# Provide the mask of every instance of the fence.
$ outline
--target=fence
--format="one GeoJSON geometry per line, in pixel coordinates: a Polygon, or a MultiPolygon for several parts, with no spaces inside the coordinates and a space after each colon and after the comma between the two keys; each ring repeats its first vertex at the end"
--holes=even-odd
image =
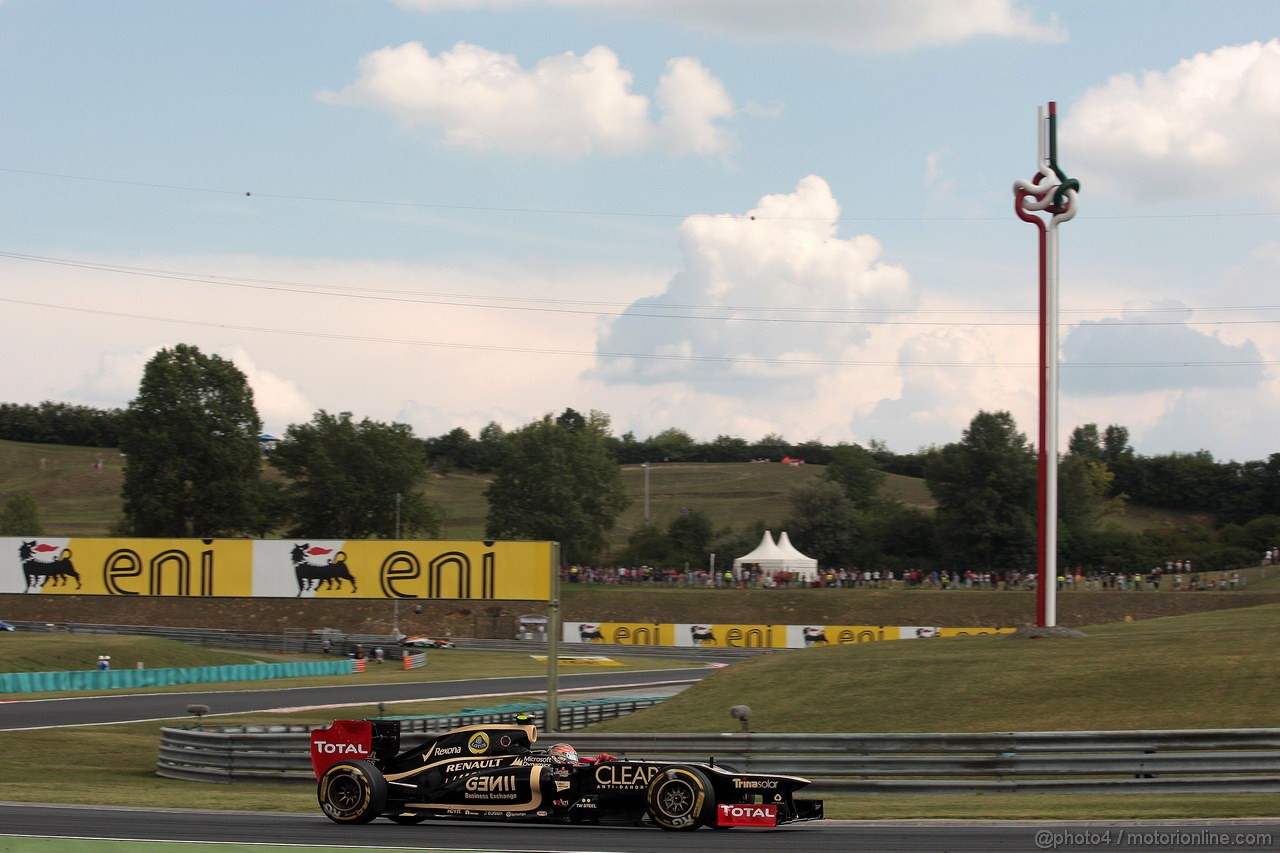
{"type": "MultiPolygon", "coordinates": [[[[1095,793],[1280,793],[1280,728],[1192,730],[992,733],[984,734],[612,734],[575,732],[571,740],[581,753],[605,752],[652,759],[721,762],[745,772],[786,773],[813,779],[815,794],[921,794],[1006,792],[1095,793]]],[[[311,782],[308,726],[210,730],[163,728],[157,774],[180,779],[227,782],[249,779],[311,782]]],[[[505,722],[514,717],[514,711],[507,715],[441,717],[430,721],[445,728],[481,722],[505,722]]],[[[410,720],[403,725],[406,733],[441,730],[410,720]]],[[[562,729],[576,728],[578,720],[562,706],[562,729]]]]}
{"type": "Polygon", "coordinates": [[[352,661],[344,660],[293,662],[272,664],[240,664],[200,667],[0,673],[0,694],[133,688],[240,681],[268,680],[314,676],[345,675],[352,673],[352,661]]]}

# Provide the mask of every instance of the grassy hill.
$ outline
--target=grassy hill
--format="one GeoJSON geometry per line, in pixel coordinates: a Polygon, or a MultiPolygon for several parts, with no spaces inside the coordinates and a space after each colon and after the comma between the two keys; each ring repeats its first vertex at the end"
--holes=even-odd
{"type": "Polygon", "coordinates": [[[27,495],[36,500],[45,534],[65,536],[106,536],[120,516],[120,492],[123,481],[123,458],[118,450],[0,441],[0,503],[15,495],[27,495]]]}
{"type": "MultiPolygon", "coordinates": [[[[37,503],[46,536],[108,536],[119,518],[124,459],[117,450],[0,441],[0,503],[14,495],[30,495],[37,503]]],[[[810,465],[794,467],[773,463],[657,463],[649,468],[648,504],[650,520],[663,529],[685,508],[696,508],[708,515],[717,529],[761,523],[778,532],[790,511],[788,495],[793,488],[823,476],[824,466],[810,465]]],[[[472,472],[434,473],[422,491],[442,513],[444,539],[483,539],[487,505],[483,494],[489,478],[472,472]]],[[[624,486],[632,502],[612,532],[612,544],[619,547],[645,522],[645,469],[635,464],[621,467],[624,486]]],[[[1178,513],[1132,507],[1112,521],[1126,529],[1205,526],[1208,520],[1178,513]]],[[[909,506],[931,509],[936,505],[923,480],[891,474],[886,477],[882,493],[909,506]]]]}
{"type": "Polygon", "coordinates": [[[1086,638],[1025,640],[994,636],[826,647],[762,656],[727,668],[656,707],[600,726],[599,730],[641,732],[675,731],[714,732],[731,730],[728,707],[748,703],[754,731],[971,732],[1053,730],[1272,727],[1280,725],[1280,668],[1270,639],[1280,628],[1280,603],[1260,607],[1086,627],[1086,638]]]}

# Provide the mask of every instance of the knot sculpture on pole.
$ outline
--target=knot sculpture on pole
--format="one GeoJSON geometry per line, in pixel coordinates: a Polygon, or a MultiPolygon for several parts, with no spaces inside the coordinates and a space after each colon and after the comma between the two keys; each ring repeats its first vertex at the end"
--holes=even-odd
{"type": "Polygon", "coordinates": [[[1039,295],[1040,299],[1038,479],[1038,548],[1037,625],[1042,627],[1056,626],[1057,470],[1058,333],[1057,228],[1074,217],[1078,210],[1079,181],[1068,177],[1058,163],[1056,131],[1056,104],[1051,102],[1038,111],[1038,152],[1036,172],[1030,180],[1021,179],[1014,182],[1015,211],[1019,218],[1037,226],[1039,241],[1039,295]]]}

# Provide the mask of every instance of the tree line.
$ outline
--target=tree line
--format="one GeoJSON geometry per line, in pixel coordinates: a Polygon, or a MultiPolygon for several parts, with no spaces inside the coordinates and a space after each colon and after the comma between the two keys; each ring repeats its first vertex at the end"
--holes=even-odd
{"type": "MultiPolygon", "coordinates": [[[[246,377],[232,362],[182,344],[158,352],[147,364],[137,395],[124,410],[101,411],[55,403],[0,406],[0,438],[117,447],[127,456],[119,535],[170,537],[283,536],[317,538],[434,538],[440,531],[438,512],[419,491],[430,471],[471,470],[488,475],[486,538],[557,540],[569,562],[705,568],[712,553],[731,558],[756,546],[764,527],[763,520],[718,530],[694,507],[660,528],[652,524],[634,532],[621,554],[608,553],[607,540],[627,502],[619,465],[667,461],[738,462],[794,456],[825,467],[823,476],[791,493],[786,528],[795,544],[827,568],[1026,568],[1035,564],[1035,450],[1007,412],[978,412],[958,442],[896,455],[881,444],[792,444],[775,434],[754,442],[723,435],[704,443],[675,428],[640,441],[631,432],[615,438],[607,413],[566,410],[510,431],[492,422],[474,438],[463,428],[423,440],[409,426],[320,411],[308,423],[291,425],[277,446],[263,456],[261,424],[246,377]],[[922,477],[938,503],[934,512],[903,505],[880,492],[886,472],[922,477]]],[[[1060,561],[1093,567],[1148,568],[1175,557],[1223,567],[1246,564],[1280,538],[1280,453],[1260,462],[1218,463],[1206,452],[1146,457],[1134,453],[1125,427],[1088,424],[1075,429],[1059,467],[1060,561]],[[1218,524],[1212,528],[1126,532],[1105,522],[1130,503],[1210,514],[1218,524]]],[[[40,531],[30,499],[8,504],[0,515],[0,533],[26,536],[40,531]]]]}

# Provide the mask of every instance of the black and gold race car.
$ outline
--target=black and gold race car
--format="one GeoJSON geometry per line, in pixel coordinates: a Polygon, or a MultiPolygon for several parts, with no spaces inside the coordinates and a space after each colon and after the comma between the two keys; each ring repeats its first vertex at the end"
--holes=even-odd
{"type": "Polygon", "coordinates": [[[311,733],[311,757],[317,780],[319,806],[330,820],[343,824],[367,823],[381,816],[404,825],[439,818],[603,824],[655,825],[665,830],[693,830],[699,827],[765,827],[823,818],[822,800],[794,799],[793,793],[810,782],[795,776],[744,773],[717,763],[651,761],[609,756],[580,758],[570,745],[561,743],[542,750],[534,748],[538,732],[533,725],[481,725],[452,729],[402,751],[399,720],[337,721],[311,733]]]}

